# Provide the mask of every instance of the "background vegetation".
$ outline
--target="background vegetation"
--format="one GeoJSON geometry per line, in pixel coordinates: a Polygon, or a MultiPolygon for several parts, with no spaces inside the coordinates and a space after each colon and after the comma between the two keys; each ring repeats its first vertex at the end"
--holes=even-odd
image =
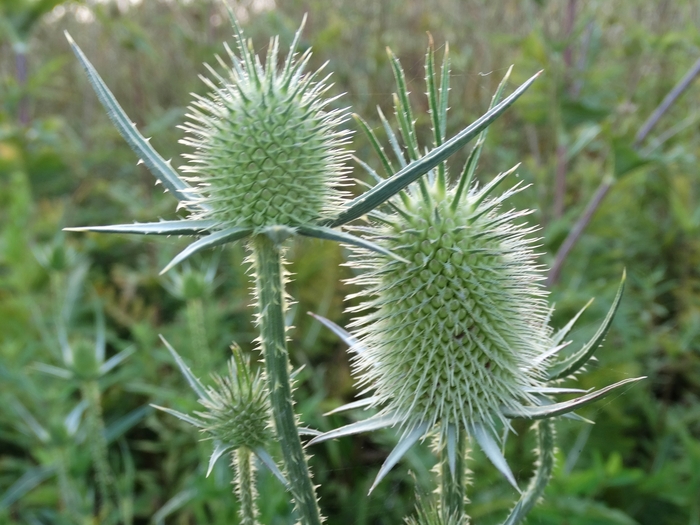
{"type": "MultiPolygon", "coordinates": [[[[438,50],[449,40],[453,64],[449,136],[482,113],[507,66],[514,64],[513,86],[540,69],[546,70],[531,90],[492,127],[478,175],[483,181],[521,161],[520,177],[533,184],[512,205],[533,208],[532,222],[541,223],[543,262],[551,266],[566,237],[595,197],[603,195],[588,226],[550,283],[557,327],[596,295],[574,338],[582,341],[603,317],[624,267],[630,275],[625,298],[595,367],[582,378],[586,388],[642,374],[649,378],[627,392],[581,411],[597,425],[560,421],[558,469],[545,501],[529,517],[530,524],[700,524],[700,124],[698,83],[691,84],[646,136],[639,135],[645,121],[700,56],[700,4],[694,0],[609,2],[509,0],[323,0],[247,1],[233,4],[260,52],[275,33],[287,45],[305,12],[310,14],[302,46],[314,46],[313,68],[328,60],[342,103],[378,126],[375,105],[390,113],[393,83],[385,49],[388,45],[401,57],[416,102],[424,104],[423,59],[430,32],[438,50]]],[[[60,334],[74,347],[98,343],[103,311],[108,358],[131,346],[134,354],[98,380],[110,465],[122,503],[121,518],[125,523],[230,523],[235,514],[227,464],[204,477],[209,446],[177,419],[150,409],[150,403],[186,410],[197,407],[157,335],[162,333],[201,375],[221,369],[233,340],[250,351],[254,339],[244,247],[229,248],[161,278],[157,273],[183,245],[177,238],[154,240],[122,236],[62,234],[61,227],[173,218],[174,199],[157,188],[106,118],[61,33],[67,29],[90,58],[125,109],[166,158],[180,159],[179,130],[191,93],[206,91],[197,77],[231,33],[219,2],[175,0],[66,2],[39,0],[4,0],[0,5],[0,424],[0,523],[93,523],[96,477],[88,451],[90,418],[80,413],[82,378],[57,378],[52,367],[64,367],[60,334]]],[[[291,349],[295,366],[306,365],[298,379],[298,409],[306,425],[326,430],[348,419],[320,415],[355,395],[343,344],[305,314],[309,309],[345,325],[343,252],[334,244],[308,241],[291,248],[292,294],[295,300],[291,349]]],[[[414,492],[429,492],[430,454],[415,450],[368,499],[365,495],[394,438],[388,434],[339,441],[314,447],[312,464],[330,524],[395,524],[412,511],[414,492]]],[[[475,451],[471,511],[475,525],[498,523],[516,494],[479,453],[475,451]]],[[[274,479],[262,476],[263,523],[291,523],[285,498],[274,479]]],[[[509,460],[522,484],[532,470],[531,441],[521,424],[508,444],[509,460]]],[[[368,146],[358,133],[356,156],[375,163],[368,146]]],[[[429,130],[427,111],[419,116],[419,129],[429,130]]]]}

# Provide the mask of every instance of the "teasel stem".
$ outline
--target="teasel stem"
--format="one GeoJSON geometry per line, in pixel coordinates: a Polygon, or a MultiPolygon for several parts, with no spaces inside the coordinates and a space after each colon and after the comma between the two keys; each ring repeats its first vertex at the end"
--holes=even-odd
{"type": "Polygon", "coordinates": [[[79,502],[71,483],[68,471],[68,467],[69,463],[68,458],[69,454],[62,445],[58,450],[58,457],[56,461],[56,468],[58,481],[61,506],[61,514],[65,515],[72,523],[83,523],[84,517],[78,509],[82,507],[79,502]]]}
{"type": "Polygon", "coordinates": [[[530,512],[542,495],[552,476],[555,460],[555,432],[553,418],[538,421],[535,426],[537,433],[537,446],[536,450],[537,458],[536,470],[527,489],[522,495],[520,499],[506,520],[503,525],[515,525],[521,522],[524,517],[530,512]]]}
{"type": "Polygon", "coordinates": [[[284,284],[282,270],[282,262],[279,247],[265,235],[255,235],[252,242],[262,351],[264,359],[272,413],[277,437],[280,443],[285,467],[288,475],[290,490],[301,521],[305,525],[320,525],[322,521],[307,462],[298,433],[291,392],[290,365],[286,344],[284,284]]]}
{"type": "Polygon", "coordinates": [[[186,314],[189,328],[191,348],[190,353],[192,356],[199,373],[203,374],[208,373],[211,365],[210,358],[210,353],[206,337],[204,307],[203,300],[199,298],[188,299],[186,306],[186,314]]]}
{"type": "Polygon", "coordinates": [[[468,457],[467,441],[465,432],[454,426],[450,426],[447,436],[443,436],[440,451],[439,475],[440,511],[444,523],[461,523],[466,520],[465,509],[466,498],[467,472],[466,461],[468,457]],[[447,443],[448,440],[454,440],[454,458],[450,458],[450,447],[447,443]],[[456,522],[448,519],[448,517],[461,517],[456,522]]]}
{"type": "Polygon", "coordinates": [[[251,450],[244,446],[239,448],[232,453],[232,459],[235,469],[234,486],[240,502],[239,517],[240,515],[240,525],[257,525],[258,512],[255,501],[257,496],[255,485],[255,470],[252,461],[253,458],[251,450]]]}
{"type": "Polygon", "coordinates": [[[112,505],[112,497],[114,486],[114,482],[108,462],[108,446],[105,436],[105,429],[101,401],[101,395],[97,379],[90,379],[83,382],[81,386],[81,395],[88,403],[86,414],[87,429],[90,436],[88,440],[94,468],[98,494],[97,515],[104,518],[109,515],[112,505]]]}

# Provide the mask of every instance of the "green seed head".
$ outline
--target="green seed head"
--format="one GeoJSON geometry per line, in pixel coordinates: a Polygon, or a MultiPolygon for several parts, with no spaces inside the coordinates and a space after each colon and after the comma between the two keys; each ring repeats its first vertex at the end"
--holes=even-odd
{"type": "Polygon", "coordinates": [[[473,422],[493,428],[502,407],[515,408],[533,401],[531,389],[541,385],[543,371],[536,360],[550,345],[545,292],[539,285],[540,269],[536,263],[531,240],[525,237],[530,230],[514,222],[522,213],[498,211],[498,202],[502,199],[487,200],[475,190],[464,196],[458,206],[452,206],[456,191],[439,191],[432,187],[427,198],[419,193],[405,199],[401,213],[386,218],[388,223],[372,227],[373,241],[411,262],[404,262],[365,251],[358,253],[356,265],[366,270],[355,281],[372,297],[355,310],[369,312],[355,321],[365,349],[356,356],[355,366],[363,385],[372,390],[386,412],[397,414],[408,429],[421,424],[459,425],[468,431],[473,422]]]}
{"type": "Polygon", "coordinates": [[[216,220],[220,227],[237,226],[259,229],[277,225],[294,226],[306,224],[336,213],[343,199],[343,193],[338,189],[345,184],[345,166],[349,153],[343,149],[348,140],[348,133],[337,128],[346,118],[345,110],[328,110],[329,99],[324,97],[329,87],[323,80],[315,80],[317,73],[305,74],[304,70],[310,56],[308,51],[295,61],[296,38],[283,67],[279,68],[277,62],[278,39],[271,40],[265,65],[254,55],[251,44],[246,45],[238,27],[234,26],[238,35],[240,58],[228,50],[232,63],[225,78],[210,70],[219,83],[203,79],[212,90],[208,97],[197,97],[188,114],[190,121],[183,127],[187,134],[183,143],[196,149],[186,157],[190,162],[185,168],[191,175],[189,180],[197,185],[195,198],[207,207],[200,218],[216,220]]]}
{"type": "Polygon", "coordinates": [[[255,449],[269,442],[271,435],[268,397],[264,379],[259,372],[253,375],[250,369],[248,360],[243,358],[238,348],[234,347],[234,357],[229,361],[228,374],[224,376],[213,376],[215,385],[206,389],[210,399],[200,399],[200,403],[204,406],[204,410],[196,413],[204,423],[203,429],[210,437],[236,449],[244,446],[250,449],[255,449]]]}

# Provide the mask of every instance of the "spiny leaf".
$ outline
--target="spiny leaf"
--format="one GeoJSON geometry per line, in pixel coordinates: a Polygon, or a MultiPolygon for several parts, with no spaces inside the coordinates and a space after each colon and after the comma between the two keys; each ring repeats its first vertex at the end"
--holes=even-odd
{"type": "Polygon", "coordinates": [[[399,442],[386,459],[379,471],[372,485],[369,490],[368,495],[371,494],[374,489],[377,485],[388,473],[411,447],[424,435],[427,430],[427,424],[423,424],[415,428],[410,432],[402,436],[399,442]]]}
{"type": "Polygon", "coordinates": [[[382,247],[363,238],[354,236],[348,233],[342,232],[321,226],[316,226],[306,225],[297,227],[297,231],[300,235],[345,243],[364,248],[390,257],[403,263],[410,264],[407,260],[382,247]]]}
{"type": "Polygon", "coordinates": [[[372,188],[346,205],[345,209],[336,219],[328,221],[329,226],[336,227],[347,223],[369,212],[374,209],[456,152],[476,136],[489,125],[520,97],[541,73],[538,72],[501,103],[486,113],[482,117],[456,135],[418,160],[412,162],[393,176],[372,188]]]}
{"type": "Polygon", "coordinates": [[[380,416],[376,416],[335,429],[325,433],[311,440],[308,445],[318,443],[332,439],[360,433],[372,431],[393,426],[401,422],[401,419],[394,415],[384,415],[380,416]]]}
{"type": "Polygon", "coordinates": [[[134,124],[125,113],[100,76],[79,47],[69,34],[65,32],[66,37],[73,51],[81,63],[86,72],[96,94],[107,112],[110,119],[131,148],[144,163],[155,177],[179,200],[192,207],[202,207],[191,202],[191,186],[181,179],[168,162],[163,159],[143,136],[139,133],[134,124]]]}
{"type": "Polygon", "coordinates": [[[522,407],[517,410],[503,410],[503,414],[507,417],[512,418],[537,419],[543,419],[563,415],[604,397],[608,395],[614,390],[627,384],[639,381],[646,378],[645,376],[623,380],[591,393],[569,401],[551,404],[546,406],[528,407],[522,407]]]}
{"type": "Polygon", "coordinates": [[[562,362],[554,366],[548,373],[548,378],[554,380],[568,376],[581,368],[593,355],[604,339],[619,306],[624,289],[626,277],[626,272],[623,271],[623,275],[615,298],[603,322],[590,341],[577,352],[562,362]]]}
{"type": "Polygon", "coordinates": [[[515,489],[520,492],[512,472],[505,458],[502,453],[500,448],[494,439],[480,424],[475,423],[471,425],[470,432],[494,466],[501,472],[515,489]]]}
{"type": "Polygon", "coordinates": [[[104,233],[137,234],[146,235],[202,235],[206,234],[208,229],[216,226],[216,221],[208,220],[175,220],[173,221],[163,221],[148,223],[120,224],[116,225],[94,226],[64,228],[65,231],[84,232],[86,231],[104,233]]]}
{"type": "Polygon", "coordinates": [[[242,227],[232,227],[217,231],[192,243],[175,257],[160,273],[162,275],[175,266],[189,257],[202,250],[226,243],[238,240],[248,236],[252,233],[253,229],[242,227]]]}
{"type": "Polygon", "coordinates": [[[183,375],[192,389],[193,389],[200,399],[211,400],[209,395],[206,390],[206,389],[200,381],[191,371],[180,356],[161,334],[159,334],[160,339],[164,343],[171,354],[183,375]]]}

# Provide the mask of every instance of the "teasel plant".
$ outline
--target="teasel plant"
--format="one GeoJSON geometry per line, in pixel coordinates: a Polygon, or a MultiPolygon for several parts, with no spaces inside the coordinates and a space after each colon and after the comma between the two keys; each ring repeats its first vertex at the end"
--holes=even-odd
{"type": "Polygon", "coordinates": [[[163,273],[202,250],[247,238],[254,281],[259,336],[275,436],[280,443],[285,477],[300,522],[305,525],[318,525],[323,521],[299,433],[299,420],[294,413],[285,314],[289,301],[284,289],[289,277],[284,270],[284,249],[287,240],[298,235],[335,241],[359,247],[407,263],[411,262],[374,242],[340,229],[345,225],[371,212],[409,185],[439,165],[473,139],[517,100],[536,79],[536,74],[473,123],[424,154],[414,158],[357,198],[346,193],[349,133],[341,128],[347,117],[347,110],[329,109],[336,100],[326,95],[330,85],[318,72],[306,73],[311,51],[295,53],[304,23],[295,36],[286,59],[278,64],[278,39],[272,39],[264,63],[255,53],[229,9],[238,49],[237,53],[226,46],[230,64],[217,57],[223,74],[209,67],[210,77],[202,77],[211,92],[205,96],[196,96],[188,114],[183,143],[192,148],[180,173],[157,153],[124,112],[102,79],[69,34],[67,38],[109,117],[143,164],[178,201],[187,218],[159,222],[71,228],[67,230],[127,234],[192,236],[195,240],[164,268],[163,273]]]}
{"type": "Polygon", "coordinates": [[[160,336],[189,385],[197,395],[202,409],[192,414],[186,414],[173,409],[154,405],[158,409],[168,413],[200,429],[214,445],[208,464],[206,476],[210,474],[219,458],[230,451],[235,474],[233,482],[240,506],[239,513],[241,525],[254,525],[258,522],[257,493],[255,481],[254,455],[288,488],[288,481],[279,469],[268,451],[273,439],[268,390],[260,370],[252,372],[249,358],[243,356],[237,344],[231,347],[233,355],[228,362],[227,375],[212,375],[214,386],[206,386],[199,380],[172,346],[160,336]]]}
{"type": "MultiPolygon", "coordinates": [[[[439,163],[423,178],[366,215],[368,224],[353,229],[394,256],[353,245],[350,265],[357,273],[350,281],[361,289],[349,298],[361,301],[349,311],[356,314],[351,333],[318,316],[350,345],[354,371],[362,397],[332,412],[361,408],[375,409],[373,416],[317,436],[309,444],[384,428],[395,428],[400,436],[398,443],[379,470],[370,493],[413,445],[431,437],[437,456],[438,502],[421,501],[412,524],[460,524],[469,522],[465,509],[469,442],[474,441],[521,496],[505,523],[511,525],[519,522],[541,496],[553,471],[555,448],[552,418],[562,415],[581,419],[573,411],[641,378],[627,379],[593,392],[562,386],[562,382],[578,373],[602,343],[618,307],[623,292],[624,276],[607,316],[591,340],[565,359],[558,356],[569,345],[564,340],[581,313],[556,334],[549,326],[551,309],[542,283],[544,267],[537,261],[535,229],[523,222],[528,210],[503,210],[507,199],[526,188],[520,181],[497,196],[496,187],[513,177],[517,166],[480,187],[473,179],[486,134],[482,131],[455,183],[451,184],[446,163],[439,163]],[[537,473],[526,490],[521,491],[501,450],[514,418],[537,420],[537,473]],[[568,401],[554,402],[553,396],[575,393],[584,394],[568,401]]],[[[379,109],[379,116],[395,159],[387,155],[374,131],[361,118],[356,117],[388,176],[395,172],[394,162],[402,168],[422,157],[403,68],[396,56],[389,52],[397,87],[393,100],[398,133],[379,109]]],[[[445,143],[450,70],[449,50],[446,46],[440,76],[436,72],[432,38],[424,62],[433,150],[445,143]]],[[[387,180],[359,158],[358,162],[380,186],[387,180]]],[[[496,108],[511,72],[510,68],[491,101],[496,108]]]]}

